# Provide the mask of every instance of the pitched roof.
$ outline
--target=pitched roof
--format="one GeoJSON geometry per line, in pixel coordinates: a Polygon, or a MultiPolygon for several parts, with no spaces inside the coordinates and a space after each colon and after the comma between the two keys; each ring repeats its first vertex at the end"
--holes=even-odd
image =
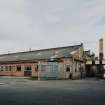
{"type": "Polygon", "coordinates": [[[78,45],[64,47],[60,47],[54,48],[44,49],[31,51],[25,52],[19,52],[15,53],[5,54],[0,55],[0,62],[7,62],[15,61],[19,61],[23,60],[21,61],[32,60],[46,59],[59,58],[66,57],[70,57],[71,53],[76,50],[83,46],[82,44],[78,45]]]}

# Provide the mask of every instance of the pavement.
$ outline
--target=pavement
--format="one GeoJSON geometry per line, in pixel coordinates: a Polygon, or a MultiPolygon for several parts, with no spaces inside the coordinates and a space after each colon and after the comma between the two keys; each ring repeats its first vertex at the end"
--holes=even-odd
{"type": "Polygon", "coordinates": [[[8,78],[4,77],[0,77],[0,84],[1,82],[0,89],[0,105],[105,105],[105,81],[103,80],[91,78],[91,79],[75,80],[56,80],[42,81],[32,80],[34,81],[24,78],[18,78],[10,77],[8,78]]]}

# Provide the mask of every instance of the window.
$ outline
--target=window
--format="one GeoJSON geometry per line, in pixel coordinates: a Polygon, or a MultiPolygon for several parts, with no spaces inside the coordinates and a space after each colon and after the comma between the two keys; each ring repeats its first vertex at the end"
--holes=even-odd
{"type": "Polygon", "coordinates": [[[8,66],[5,66],[5,70],[8,71],[8,66]]]}
{"type": "Polygon", "coordinates": [[[75,62],[75,72],[77,72],[78,68],[78,64],[79,63],[75,62]]]}
{"type": "Polygon", "coordinates": [[[66,70],[66,72],[70,72],[70,67],[67,67],[66,70]]]}
{"type": "Polygon", "coordinates": [[[41,65],[41,71],[45,71],[46,70],[46,66],[45,65],[41,65]]]}
{"type": "Polygon", "coordinates": [[[35,71],[38,72],[38,64],[36,68],[35,66],[35,71]]]}
{"type": "Polygon", "coordinates": [[[25,66],[25,70],[31,71],[31,66],[25,66]]]}
{"type": "Polygon", "coordinates": [[[3,71],[3,66],[1,66],[1,71],[3,71]]]}
{"type": "Polygon", "coordinates": [[[21,66],[17,66],[17,71],[21,71],[21,66]]]}
{"type": "Polygon", "coordinates": [[[8,67],[9,69],[10,72],[12,68],[11,66],[8,67]]]}

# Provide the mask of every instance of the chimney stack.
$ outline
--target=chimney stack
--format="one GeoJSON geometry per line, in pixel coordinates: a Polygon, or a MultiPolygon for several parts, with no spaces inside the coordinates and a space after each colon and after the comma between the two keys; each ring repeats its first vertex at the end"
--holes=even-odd
{"type": "Polygon", "coordinates": [[[103,55],[104,57],[103,52],[103,38],[99,39],[99,60],[103,61],[101,60],[103,60],[103,55]]]}
{"type": "Polygon", "coordinates": [[[104,71],[102,63],[103,57],[104,59],[103,54],[103,38],[102,38],[100,39],[99,40],[99,69],[101,74],[103,75],[104,71]]]}

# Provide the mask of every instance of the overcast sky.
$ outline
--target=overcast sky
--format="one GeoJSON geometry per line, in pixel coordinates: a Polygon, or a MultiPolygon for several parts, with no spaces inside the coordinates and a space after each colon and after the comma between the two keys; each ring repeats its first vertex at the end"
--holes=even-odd
{"type": "Polygon", "coordinates": [[[90,49],[95,52],[97,53],[98,49],[98,41],[100,37],[101,37],[105,38],[105,0],[0,0],[0,53],[8,53],[8,51],[12,52],[21,51],[26,51],[30,48],[32,48],[32,50],[44,48],[55,47],[63,46],[67,46],[75,44],[79,44],[83,41],[85,49],[90,49]]]}

